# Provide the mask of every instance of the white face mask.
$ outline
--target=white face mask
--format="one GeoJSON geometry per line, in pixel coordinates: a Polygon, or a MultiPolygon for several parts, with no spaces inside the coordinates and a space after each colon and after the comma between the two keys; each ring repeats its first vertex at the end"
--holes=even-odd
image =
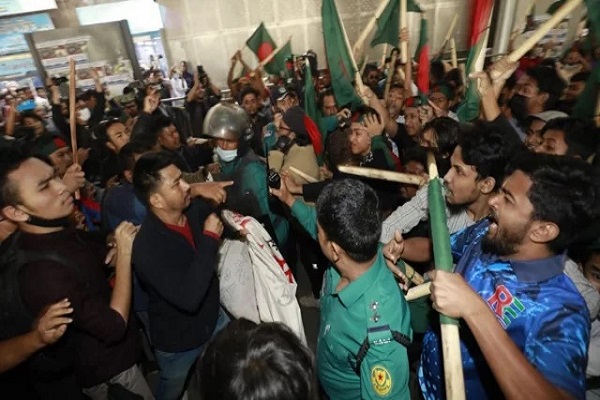
{"type": "Polygon", "coordinates": [[[219,159],[223,161],[224,162],[229,162],[234,160],[237,156],[237,149],[229,150],[225,150],[219,147],[216,147],[214,151],[218,155],[219,159]]]}
{"type": "Polygon", "coordinates": [[[78,119],[79,119],[86,122],[90,119],[91,115],[91,113],[89,109],[87,108],[83,108],[79,110],[77,114],[78,114],[78,119]]]}

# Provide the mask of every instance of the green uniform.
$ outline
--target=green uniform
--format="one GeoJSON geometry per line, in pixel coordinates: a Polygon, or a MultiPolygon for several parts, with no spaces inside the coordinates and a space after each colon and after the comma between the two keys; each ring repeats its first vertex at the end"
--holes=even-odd
{"type": "MultiPolygon", "coordinates": [[[[332,400],[373,399],[409,399],[410,395],[408,385],[409,367],[406,347],[393,338],[392,330],[404,335],[410,340],[412,333],[410,326],[410,312],[406,301],[392,273],[387,268],[380,248],[375,261],[368,271],[338,292],[335,289],[340,280],[340,274],[331,266],[326,271],[320,300],[321,318],[317,349],[317,369],[320,382],[326,393],[332,400]],[[362,361],[357,369],[357,358],[366,338],[369,344],[368,350],[362,356],[362,361]]],[[[309,233],[315,238],[317,234],[316,209],[296,200],[292,207],[292,213],[309,233]]]]}
{"type": "Polygon", "coordinates": [[[227,163],[220,161],[221,177],[219,180],[231,179],[235,182],[232,188],[238,193],[238,197],[246,193],[252,194],[256,203],[258,210],[254,211],[252,216],[256,218],[263,215],[268,215],[273,226],[278,244],[282,247],[287,241],[289,230],[289,223],[285,218],[271,211],[269,204],[269,193],[267,184],[266,165],[256,156],[252,152],[242,157],[227,163]]]}

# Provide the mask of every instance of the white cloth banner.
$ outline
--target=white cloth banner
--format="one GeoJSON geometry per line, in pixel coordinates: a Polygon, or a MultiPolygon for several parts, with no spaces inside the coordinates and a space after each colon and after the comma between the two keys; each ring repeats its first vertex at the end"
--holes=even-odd
{"type": "MultiPolygon", "coordinates": [[[[222,210],[222,217],[234,229],[247,231],[246,240],[251,261],[254,281],[255,297],[260,321],[267,322],[280,322],[285,324],[305,342],[306,341],[300,308],[296,298],[297,283],[289,267],[272,239],[263,226],[254,218],[236,213],[229,210],[222,210]]],[[[242,297],[242,301],[252,301],[242,297]]]]}

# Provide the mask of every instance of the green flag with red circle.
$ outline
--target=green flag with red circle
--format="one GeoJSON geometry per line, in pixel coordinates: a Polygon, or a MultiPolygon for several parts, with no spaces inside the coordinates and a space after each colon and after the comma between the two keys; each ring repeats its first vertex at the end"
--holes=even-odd
{"type": "MultiPolygon", "coordinates": [[[[247,39],[246,44],[251,51],[256,55],[259,61],[262,61],[270,55],[273,51],[277,49],[277,46],[263,23],[261,23],[251,36],[247,39]]],[[[269,63],[265,65],[265,71],[271,74],[281,74],[285,69],[285,58],[292,52],[288,42],[285,46],[287,46],[272,59],[269,63]]]]}

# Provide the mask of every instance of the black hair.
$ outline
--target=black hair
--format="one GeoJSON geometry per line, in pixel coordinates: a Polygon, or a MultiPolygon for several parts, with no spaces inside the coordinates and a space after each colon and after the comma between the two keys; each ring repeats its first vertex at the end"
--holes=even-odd
{"type": "Polygon", "coordinates": [[[109,142],[110,139],[107,133],[108,129],[112,126],[118,123],[122,123],[121,119],[115,118],[111,118],[101,121],[94,129],[94,134],[96,138],[99,142],[103,144],[109,142]]]}
{"type": "Polygon", "coordinates": [[[436,85],[443,81],[445,74],[445,68],[443,62],[439,60],[433,60],[430,64],[430,75],[433,79],[432,85],[436,85]]]}
{"type": "Polygon", "coordinates": [[[245,97],[249,94],[254,94],[258,101],[260,94],[254,87],[248,86],[246,87],[245,87],[241,90],[239,95],[238,102],[241,106],[245,97]]]}
{"type": "Polygon", "coordinates": [[[563,132],[564,140],[568,147],[566,155],[573,156],[578,156],[585,160],[594,153],[599,143],[599,134],[597,129],[591,120],[585,120],[580,118],[568,117],[560,117],[552,119],[546,123],[541,132],[542,137],[549,130],[555,130],[563,132]]]}
{"type": "Polygon", "coordinates": [[[126,143],[119,151],[117,157],[119,165],[119,169],[121,173],[127,170],[129,171],[133,171],[135,166],[135,150],[134,146],[130,143],[126,143]]]}
{"type": "Polygon", "coordinates": [[[0,144],[0,209],[9,205],[20,204],[22,200],[18,192],[18,187],[8,180],[8,175],[18,169],[30,157],[23,146],[13,142],[3,141],[0,144]]]}
{"type": "Polygon", "coordinates": [[[448,84],[452,85],[455,91],[457,87],[463,85],[462,76],[462,75],[461,71],[457,68],[453,68],[446,74],[444,79],[448,84]]]}
{"type": "Polygon", "coordinates": [[[35,120],[40,122],[44,122],[43,118],[42,118],[33,111],[32,110],[28,110],[20,113],[20,123],[23,124],[24,124],[24,120],[27,118],[35,119],[35,120]]]}
{"type": "Polygon", "coordinates": [[[327,166],[332,173],[338,171],[337,166],[347,164],[353,158],[350,146],[349,135],[350,127],[338,128],[326,136],[324,147],[324,159],[327,166]]]}
{"type": "MultiPolygon", "coordinates": [[[[427,159],[427,150],[419,146],[415,146],[410,148],[405,149],[403,156],[403,162],[406,166],[407,163],[412,161],[420,164],[424,166],[426,171],[428,166],[427,159]]],[[[442,171],[439,171],[439,175],[442,176],[442,171]]]]}
{"type": "Polygon", "coordinates": [[[281,323],[275,322],[257,324],[244,318],[240,318],[229,323],[209,344],[200,360],[201,397],[206,400],[317,400],[317,389],[314,358],[311,352],[289,328],[281,323]]]}
{"type": "Polygon", "coordinates": [[[498,190],[503,182],[505,175],[505,168],[510,158],[518,151],[525,151],[524,144],[519,141],[515,138],[512,140],[504,133],[496,128],[494,124],[479,121],[473,124],[461,126],[458,144],[461,147],[463,160],[466,164],[474,167],[480,180],[490,177],[495,180],[494,190],[498,190]]]}
{"type": "Polygon", "coordinates": [[[565,84],[556,71],[553,64],[552,67],[548,66],[539,66],[535,68],[528,69],[526,73],[528,76],[535,80],[540,91],[548,94],[548,98],[544,105],[544,110],[554,110],[557,103],[560,98],[565,87],[565,84]]]}
{"type": "Polygon", "coordinates": [[[324,98],[328,96],[333,96],[335,100],[335,95],[332,88],[327,88],[319,93],[318,95],[317,104],[319,109],[321,109],[323,105],[324,98]]]}
{"type": "Polygon", "coordinates": [[[375,191],[365,183],[354,179],[335,180],[324,188],[317,200],[316,205],[318,223],[327,236],[328,240],[335,243],[341,247],[351,259],[357,262],[365,262],[373,258],[377,253],[379,238],[381,234],[381,218],[379,212],[379,200],[375,191]]]}
{"type": "Polygon", "coordinates": [[[438,150],[437,153],[444,155],[451,155],[458,142],[460,127],[460,123],[449,117],[439,117],[433,119],[425,124],[422,129],[422,133],[430,129],[435,131],[438,150]]]}
{"type": "Polygon", "coordinates": [[[162,180],[160,173],[161,170],[175,163],[173,156],[165,152],[158,152],[154,153],[148,153],[141,156],[135,164],[133,172],[133,182],[135,193],[138,198],[144,205],[148,206],[150,197],[156,190],[162,180]]]}
{"type": "Polygon", "coordinates": [[[582,160],[570,157],[533,153],[520,154],[512,160],[507,169],[507,176],[517,170],[527,175],[531,180],[532,184],[528,192],[528,197],[533,207],[532,220],[553,222],[558,226],[560,231],[558,235],[548,246],[554,253],[560,253],[575,241],[582,227],[586,226],[600,215],[600,192],[598,171],[582,160]]]}

